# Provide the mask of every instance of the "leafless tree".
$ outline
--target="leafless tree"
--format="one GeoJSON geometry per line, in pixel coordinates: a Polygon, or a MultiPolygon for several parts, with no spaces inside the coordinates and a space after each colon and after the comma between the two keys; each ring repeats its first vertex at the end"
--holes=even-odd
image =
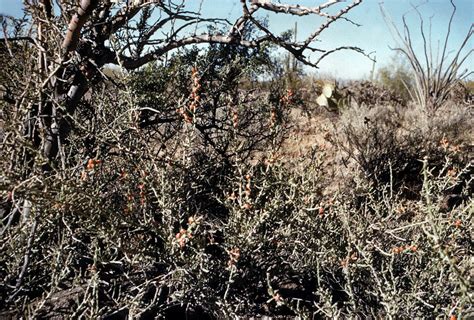
{"type": "MultiPolygon", "coordinates": [[[[4,25],[4,37],[2,41],[8,49],[20,41],[27,41],[32,52],[31,57],[37,56],[32,69],[35,79],[31,85],[36,89],[38,101],[28,101],[30,107],[35,106],[36,119],[41,119],[43,129],[39,146],[45,158],[51,160],[57,157],[61,143],[71,129],[64,117],[73,115],[81,99],[97,79],[104,78],[100,68],[107,64],[113,64],[129,70],[138,68],[152,61],[162,59],[173,50],[190,45],[206,43],[221,43],[249,47],[257,47],[266,42],[271,42],[287,50],[303,63],[316,67],[321,58],[337,50],[349,49],[364,53],[361,49],[349,46],[336,48],[328,51],[316,48],[314,44],[319,36],[336,21],[343,20],[356,24],[344,16],[363,1],[355,0],[341,6],[341,0],[330,0],[313,7],[277,3],[261,0],[240,1],[241,15],[234,21],[217,17],[205,17],[201,12],[205,2],[150,0],[120,1],[103,0],[59,1],[54,6],[51,0],[27,0],[25,4],[25,13],[29,16],[27,33],[20,36],[4,25]],[[324,19],[320,24],[316,23],[314,31],[303,41],[292,41],[276,34],[262,21],[260,13],[279,13],[285,15],[305,16],[310,15],[324,19]],[[314,62],[310,56],[313,52],[320,55],[314,62]],[[206,26],[215,26],[210,33],[206,26]]],[[[17,95],[4,94],[5,99],[18,104],[26,102],[17,95]]],[[[15,92],[5,84],[4,92],[15,92]]]]}

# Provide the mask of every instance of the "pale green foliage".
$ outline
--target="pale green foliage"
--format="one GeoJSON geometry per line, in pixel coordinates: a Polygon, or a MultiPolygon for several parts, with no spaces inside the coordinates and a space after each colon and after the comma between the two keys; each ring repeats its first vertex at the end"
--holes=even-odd
{"type": "Polygon", "coordinates": [[[408,62],[406,58],[399,54],[395,54],[388,63],[382,66],[377,72],[376,81],[378,82],[388,89],[393,91],[400,96],[406,101],[410,100],[410,89],[414,85],[413,74],[411,70],[408,62]]]}

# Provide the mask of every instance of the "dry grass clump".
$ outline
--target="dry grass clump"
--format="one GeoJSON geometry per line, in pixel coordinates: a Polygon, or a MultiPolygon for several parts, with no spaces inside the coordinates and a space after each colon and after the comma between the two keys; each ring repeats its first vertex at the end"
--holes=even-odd
{"type": "Polygon", "coordinates": [[[339,122],[335,126],[331,139],[343,152],[342,160],[347,166],[359,168],[367,181],[374,186],[392,183],[396,191],[402,190],[412,197],[418,197],[421,186],[420,172],[422,167],[421,159],[429,159],[430,165],[440,171],[445,161],[446,157],[450,157],[450,162],[455,166],[461,167],[468,166],[468,172],[472,172],[472,167],[468,165],[471,159],[469,151],[472,147],[473,130],[472,109],[452,104],[439,109],[435,112],[429,112],[416,105],[405,108],[387,106],[365,107],[353,107],[342,114],[339,122]]]}

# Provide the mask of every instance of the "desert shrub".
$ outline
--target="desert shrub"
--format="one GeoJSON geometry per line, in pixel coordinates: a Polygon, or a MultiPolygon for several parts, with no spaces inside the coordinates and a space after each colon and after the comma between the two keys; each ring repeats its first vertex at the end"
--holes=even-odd
{"type": "Polygon", "coordinates": [[[137,109],[140,114],[140,125],[144,130],[160,137],[163,141],[167,141],[167,149],[173,144],[172,137],[176,136],[181,142],[182,135],[176,134],[183,128],[183,124],[192,123],[197,134],[195,143],[206,147],[206,153],[216,155],[227,161],[237,157],[244,160],[267,148],[270,141],[274,146],[278,145],[287,132],[288,125],[287,120],[290,107],[296,103],[293,93],[286,88],[283,81],[270,81],[266,90],[257,84],[257,75],[265,71],[272,72],[271,59],[263,53],[247,49],[243,50],[230,46],[215,45],[203,53],[195,48],[171,59],[167,65],[153,65],[142,71],[137,72],[130,80],[132,95],[136,97],[137,109]],[[195,74],[190,82],[190,73],[195,74]],[[245,89],[250,85],[253,89],[245,89]]]}
{"type": "Polygon", "coordinates": [[[29,146],[17,142],[11,132],[23,124],[11,117],[6,123],[1,162],[6,169],[1,181],[3,218],[0,255],[2,283],[0,297],[12,317],[76,317],[113,319],[163,317],[227,318],[264,315],[308,318],[345,317],[428,317],[434,314],[465,316],[469,307],[469,259],[473,251],[469,226],[472,222],[472,169],[467,162],[465,149],[472,136],[470,109],[455,105],[432,116],[417,108],[355,107],[342,112],[336,137],[364,174],[362,180],[354,170],[351,176],[352,192],[327,193],[330,178],[325,163],[326,154],[319,147],[299,159],[278,159],[279,149],[287,131],[285,112],[289,112],[291,99],[282,83],[275,83],[271,95],[263,89],[253,91],[250,100],[244,89],[238,92],[240,113],[247,125],[235,126],[232,117],[215,115],[216,128],[197,129],[212,123],[214,106],[224,114],[233,108],[225,96],[234,94],[235,87],[220,85],[223,78],[200,78],[200,103],[190,124],[175,106],[190,106],[194,85],[191,65],[174,61],[169,67],[157,66],[97,88],[79,110],[81,122],[70,119],[74,131],[64,143],[64,153],[52,171],[44,172],[41,165],[33,166],[34,177],[26,180],[24,164],[13,161],[29,146]],[[242,148],[242,139],[262,139],[246,148],[242,148]],[[217,86],[226,91],[216,98],[213,92],[217,86]],[[416,180],[416,186],[408,195],[405,188],[416,180]],[[282,110],[280,118],[272,118],[272,110],[282,110]],[[163,95],[146,94],[157,87],[163,95]],[[254,133],[245,137],[245,129],[254,133]]]}
{"type": "Polygon", "coordinates": [[[410,90],[415,84],[413,80],[412,72],[410,69],[409,63],[405,57],[399,54],[393,56],[390,62],[382,66],[377,72],[376,81],[393,92],[397,93],[404,101],[408,101],[412,100],[410,90]]]}
{"type": "Polygon", "coordinates": [[[367,106],[382,105],[403,106],[407,104],[408,100],[402,93],[390,87],[383,87],[369,81],[354,81],[344,86],[340,90],[342,95],[346,101],[345,105],[355,104],[359,106],[363,105],[367,106]]]}
{"type": "MultiPolygon", "coordinates": [[[[224,228],[224,241],[229,255],[228,268],[229,279],[224,296],[227,300],[226,316],[233,314],[245,316],[256,314],[298,315],[302,317],[391,316],[425,316],[429,314],[465,314],[469,307],[468,285],[469,267],[468,252],[472,251],[466,226],[472,218],[468,211],[472,209],[472,202],[466,202],[451,209],[449,213],[444,212],[443,192],[455,184],[457,178],[449,174],[450,163],[445,163],[445,170],[434,176],[427,161],[421,165],[422,197],[417,200],[408,200],[400,194],[385,193],[382,200],[372,195],[365,198],[362,207],[351,194],[327,198],[322,195],[321,182],[324,173],[321,169],[320,160],[305,167],[294,165],[290,168],[278,164],[258,166],[251,171],[245,170],[235,178],[236,183],[225,203],[230,207],[230,218],[224,228]],[[455,262],[454,257],[463,257],[455,262]]],[[[359,191],[366,188],[360,185],[359,191]]]]}
{"type": "Polygon", "coordinates": [[[349,314],[357,314],[362,317],[373,315],[407,317],[429,315],[465,315],[469,312],[468,283],[468,262],[465,257],[472,248],[466,241],[470,235],[465,229],[464,221],[469,221],[473,218],[467,211],[472,209],[472,199],[446,213],[443,208],[444,202],[441,196],[446,187],[455,183],[455,179],[445,170],[434,176],[428,168],[430,163],[424,160],[422,171],[423,180],[422,197],[417,200],[408,200],[400,194],[391,193],[388,189],[381,199],[373,193],[363,201],[363,205],[359,207],[358,200],[354,198],[356,207],[339,206],[338,210],[349,238],[347,258],[343,262],[347,283],[346,288],[352,308],[349,314]]]}
{"type": "MultiPolygon", "coordinates": [[[[1,298],[12,311],[12,316],[38,317],[137,318],[164,317],[226,318],[264,315],[310,318],[342,317],[428,317],[434,315],[466,315],[469,305],[469,259],[473,251],[471,242],[472,202],[464,183],[461,200],[446,206],[446,196],[465,179],[456,154],[463,152],[449,149],[468,140],[470,122],[460,108],[437,118],[424,118],[432,127],[422,126],[419,131],[427,135],[442,131],[433,141],[445,137],[449,141],[443,162],[420,161],[418,198],[411,199],[388,184],[367,186],[364,180],[354,186],[353,192],[328,194],[324,152],[318,148],[301,159],[277,159],[278,143],[269,142],[252,158],[224,157],[198,137],[202,134],[177,114],[171,136],[164,136],[167,148],[163,149],[160,133],[152,125],[139,129],[140,110],[126,86],[120,92],[107,87],[96,91],[83,110],[94,108],[94,115],[79,123],[66,147],[65,169],[45,173],[39,170],[33,179],[21,181],[21,171],[10,170],[2,183],[2,204],[18,206],[19,214],[8,226],[2,224],[1,271],[2,280],[1,298]],[[24,215],[27,195],[33,205],[28,216],[24,215]],[[22,272],[26,255],[29,267],[22,272]]],[[[407,126],[422,125],[422,114],[400,110],[396,118],[393,109],[385,108],[366,108],[369,121],[381,121],[378,128],[385,134],[398,126],[391,140],[376,140],[397,143],[407,126]]],[[[241,105],[247,107],[284,102],[264,95],[256,102],[241,105]]],[[[353,128],[368,126],[360,119],[351,115],[353,128]]],[[[268,119],[268,109],[263,109],[267,130],[277,130],[268,119]]],[[[16,145],[7,133],[4,144],[13,150],[16,145]]],[[[358,113],[360,108],[342,114],[342,122],[351,112],[358,113]]],[[[190,91],[183,91],[184,100],[190,91]]]]}
{"type": "Polygon", "coordinates": [[[419,172],[421,171],[421,159],[428,158],[432,166],[441,169],[447,156],[451,157],[453,163],[461,168],[469,163],[469,142],[472,138],[472,131],[471,110],[463,106],[451,105],[430,114],[420,107],[413,106],[409,108],[395,108],[387,106],[369,107],[353,107],[342,114],[340,121],[335,127],[335,131],[331,139],[360,170],[364,177],[372,186],[392,184],[395,190],[405,190],[408,195],[415,196],[419,195],[421,184],[419,172]]]}
{"type": "Polygon", "coordinates": [[[385,193],[383,200],[369,195],[361,207],[351,194],[323,197],[321,157],[316,154],[313,161],[285,163],[268,160],[254,165],[242,164],[234,166],[230,173],[213,184],[224,191],[220,194],[208,189],[206,194],[220,206],[220,213],[197,198],[207,191],[195,181],[208,178],[204,164],[185,161],[161,163],[133,153],[90,165],[86,171],[86,178],[78,172],[67,185],[47,185],[56,192],[57,206],[35,198],[34,217],[27,218],[21,225],[10,227],[8,235],[17,240],[5,241],[2,249],[3,275],[14,285],[17,266],[23,262],[5,257],[17,257],[15,250],[31,246],[29,272],[25,275],[22,295],[27,294],[36,301],[23,311],[30,316],[61,315],[55,301],[60,301],[65,309],[63,315],[146,318],[150,316],[179,317],[186,313],[201,318],[216,318],[265,314],[309,317],[390,316],[464,315],[468,307],[469,256],[472,252],[470,230],[472,202],[463,203],[446,213],[443,209],[442,192],[457,182],[447,168],[436,175],[425,164],[421,199],[408,201],[399,194],[385,193]],[[29,242],[30,224],[34,224],[38,239],[29,242]],[[71,299],[63,303],[68,292],[71,299]],[[63,291],[72,287],[77,291],[63,291]]]}
{"type": "Polygon", "coordinates": [[[469,81],[460,81],[453,86],[451,90],[448,94],[449,100],[453,103],[460,105],[463,104],[467,106],[471,106],[471,108],[474,104],[474,95],[473,91],[469,86],[469,81]]]}
{"type": "MultiPolygon", "coordinates": [[[[315,104],[334,114],[340,114],[352,106],[363,107],[371,107],[376,105],[393,106],[401,107],[406,106],[408,101],[403,99],[401,96],[394,92],[370,81],[350,81],[342,85],[338,85],[337,81],[325,81],[319,80],[314,82],[313,89],[317,96],[315,100],[315,104]]],[[[307,103],[311,103],[310,96],[305,95],[307,103]]]]}
{"type": "Polygon", "coordinates": [[[416,108],[405,109],[386,106],[356,106],[343,111],[334,136],[363,172],[362,180],[356,169],[351,173],[352,193],[346,188],[333,193],[327,191],[330,181],[324,150],[317,148],[297,159],[278,159],[282,142],[289,132],[288,114],[295,105],[294,97],[279,80],[248,90],[241,88],[251,82],[251,75],[245,73],[246,57],[236,53],[222,58],[223,51],[198,55],[192,50],[170,60],[168,65],[155,65],[133,74],[122,74],[101,86],[96,85],[75,116],[66,118],[73,129],[55,163],[49,163],[51,170],[43,171],[43,164],[49,162],[26,141],[18,140],[17,130],[29,125],[18,118],[8,104],[3,111],[2,177],[0,181],[2,218],[0,261],[2,316],[36,318],[58,317],[99,318],[223,318],[265,315],[309,318],[344,317],[418,317],[466,315],[469,305],[469,278],[472,230],[472,172],[465,149],[472,136],[471,109],[454,105],[433,115],[416,108]],[[19,160],[28,152],[38,163],[30,166],[19,160]]]}
{"type": "Polygon", "coordinates": [[[239,90],[239,81],[250,74],[241,67],[250,63],[243,52],[226,52],[218,48],[201,58],[195,50],[174,58],[168,66],[154,66],[132,75],[125,74],[94,88],[75,116],[64,119],[73,129],[68,138],[61,141],[63,150],[58,156],[57,163],[48,162],[25,141],[17,142],[15,132],[29,125],[14,117],[15,113],[8,109],[2,115],[6,125],[2,152],[2,219],[2,278],[1,297],[6,307],[15,310],[14,315],[23,314],[28,317],[44,317],[59,316],[63,311],[68,316],[96,317],[126,314],[132,317],[146,317],[150,314],[169,315],[185,311],[180,307],[184,304],[211,315],[218,311],[213,296],[223,292],[214,290],[215,285],[223,282],[222,273],[203,272],[204,262],[212,270],[219,270],[227,261],[221,248],[213,255],[207,254],[207,236],[219,231],[216,227],[228,220],[230,210],[221,202],[236,163],[263,156],[263,151],[277,150],[287,131],[286,115],[292,103],[292,97],[282,84],[275,83],[271,92],[239,90]],[[30,166],[19,160],[27,152],[37,159],[44,159],[30,166]],[[61,292],[66,288],[71,291],[66,297],[61,301],[61,292]],[[34,173],[34,178],[24,180],[27,172],[34,173]],[[51,167],[46,172],[43,164],[51,167]]]}
{"type": "Polygon", "coordinates": [[[470,95],[473,95],[474,93],[474,81],[472,80],[465,80],[464,83],[465,88],[466,88],[470,95]]]}

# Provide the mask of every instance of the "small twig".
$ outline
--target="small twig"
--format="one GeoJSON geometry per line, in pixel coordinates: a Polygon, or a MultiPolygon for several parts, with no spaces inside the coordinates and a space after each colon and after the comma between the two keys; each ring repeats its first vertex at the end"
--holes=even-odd
{"type": "Polygon", "coordinates": [[[26,274],[30,260],[30,255],[35,235],[37,224],[36,217],[33,222],[27,242],[27,244],[26,251],[24,256],[22,268],[16,283],[15,288],[16,291],[9,297],[8,302],[12,301],[21,291],[21,287],[24,277],[26,274]]]}

